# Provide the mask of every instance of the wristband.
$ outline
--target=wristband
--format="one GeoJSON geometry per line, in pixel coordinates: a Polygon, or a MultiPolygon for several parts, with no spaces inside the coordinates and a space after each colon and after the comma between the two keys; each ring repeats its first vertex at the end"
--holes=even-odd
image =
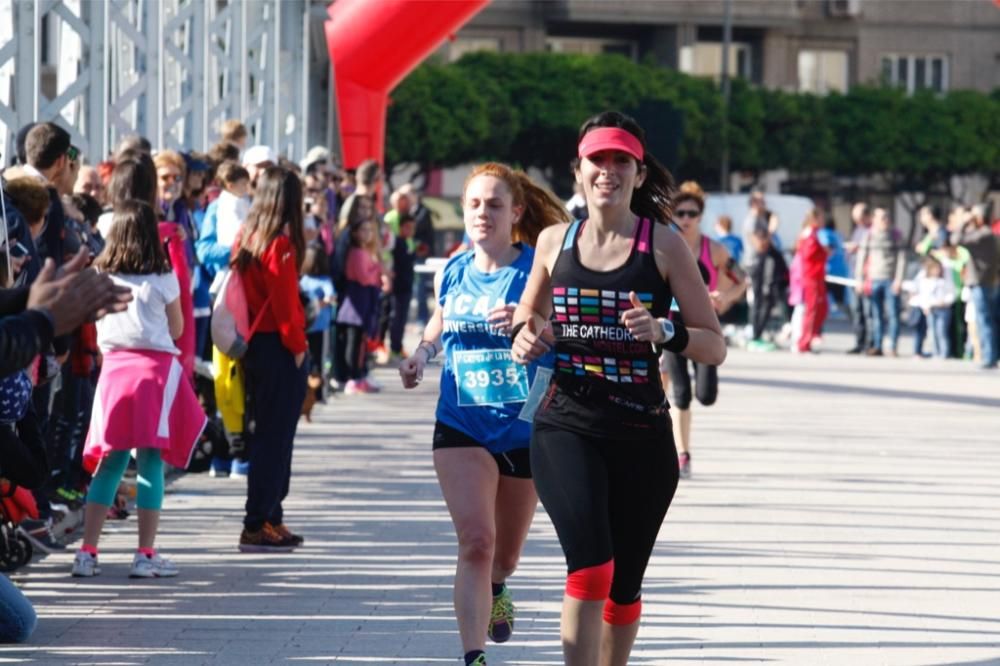
{"type": "Polygon", "coordinates": [[[672,338],[660,346],[664,349],[671,352],[680,354],[685,350],[688,345],[689,339],[689,334],[685,325],[679,321],[671,322],[675,331],[672,338]]]}
{"type": "Polygon", "coordinates": [[[664,338],[664,339],[660,344],[661,346],[666,344],[675,336],[675,328],[672,322],[667,318],[660,318],[657,320],[660,325],[664,338]]]}
{"type": "Polygon", "coordinates": [[[418,350],[423,349],[427,356],[426,362],[428,362],[436,356],[438,352],[437,347],[435,342],[430,340],[422,340],[418,345],[418,350]]]}
{"type": "Polygon", "coordinates": [[[527,323],[527,321],[523,321],[513,326],[510,332],[510,340],[513,342],[521,330],[527,323]]]}

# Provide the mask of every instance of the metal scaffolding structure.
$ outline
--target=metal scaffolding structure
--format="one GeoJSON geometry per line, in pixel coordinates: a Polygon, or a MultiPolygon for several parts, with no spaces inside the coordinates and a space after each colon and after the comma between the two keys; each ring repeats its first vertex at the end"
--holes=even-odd
{"type": "Polygon", "coordinates": [[[0,0],[0,131],[4,132],[3,161],[10,164],[14,155],[14,133],[28,122],[50,120],[64,126],[91,163],[104,159],[122,137],[135,133],[148,137],[155,147],[205,150],[217,140],[220,122],[237,117],[248,126],[252,143],[265,143],[291,158],[302,156],[311,143],[329,143],[329,116],[332,112],[327,51],[310,44],[322,30],[324,0],[0,0]]]}

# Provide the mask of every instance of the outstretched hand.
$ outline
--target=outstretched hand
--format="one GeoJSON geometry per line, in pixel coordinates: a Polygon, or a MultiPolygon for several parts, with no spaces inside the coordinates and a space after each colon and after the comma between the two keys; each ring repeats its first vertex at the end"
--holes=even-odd
{"type": "Polygon", "coordinates": [[[124,310],[132,299],[130,288],[115,285],[108,275],[101,274],[90,268],[84,268],[89,259],[89,250],[83,246],[78,253],[57,271],[51,259],[47,260],[30,288],[27,308],[47,311],[52,318],[55,335],[64,335],[72,331],[84,322],[107,314],[124,310]]]}

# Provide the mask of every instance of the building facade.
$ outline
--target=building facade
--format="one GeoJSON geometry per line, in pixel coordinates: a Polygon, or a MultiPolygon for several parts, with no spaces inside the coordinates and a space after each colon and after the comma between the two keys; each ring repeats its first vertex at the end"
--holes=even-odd
{"type": "MultiPolygon", "coordinates": [[[[733,35],[728,71],[767,88],[819,93],[843,91],[856,84],[888,82],[912,91],[924,88],[940,91],[963,89],[990,91],[1000,87],[1000,5],[992,0],[732,0],[733,35]]],[[[468,51],[617,53],[638,59],[651,57],[661,65],[696,75],[720,76],[722,67],[723,0],[625,0],[617,3],[603,0],[495,0],[442,48],[445,58],[456,59],[468,51]]]]}

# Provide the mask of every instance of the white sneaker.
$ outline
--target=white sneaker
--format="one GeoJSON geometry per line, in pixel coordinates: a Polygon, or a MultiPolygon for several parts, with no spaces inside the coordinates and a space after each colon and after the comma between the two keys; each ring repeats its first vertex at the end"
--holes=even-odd
{"type": "Polygon", "coordinates": [[[75,555],[71,572],[73,577],[92,577],[100,574],[100,569],[97,558],[95,555],[82,551],[78,551],[75,555]]]}
{"type": "Polygon", "coordinates": [[[151,557],[137,552],[134,556],[131,568],[129,574],[129,578],[142,578],[173,577],[178,575],[179,571],[171,561],[162,557],[157,553],[151,557]]]}

